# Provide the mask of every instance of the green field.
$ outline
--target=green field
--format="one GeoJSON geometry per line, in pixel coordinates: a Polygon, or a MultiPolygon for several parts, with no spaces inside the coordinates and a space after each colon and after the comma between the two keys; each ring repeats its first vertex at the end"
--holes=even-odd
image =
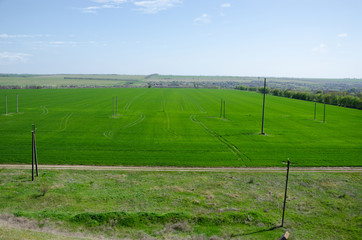
{"type": "Polygon", "coordinates": [[[73,74],[71,75],[67,74],[63,75],[59,74],[53,75],[20,75],[14,74],[12,75],[0,74],[0,86],[9,86],[19,88],[29,88],[33,87],[34,88],[38,87],[53,88],[82,87],[123,87],[129,85],[135,86],[139,86],[144,80],[145,76],[141,75],[114,75],[110,74],[106,75],[78,74],[80,75],[73,74]]]}
{"type": "Polygon", "coordinates": [[[259,135],[261,128],[262,94],[232,90],[192,89],[160,89],[134,88],[132,89],[34,89],[0,90],[0,163],[31,163],[31,124],[36,124],[37,130],[36,134],[39,164],[129,165],[190,166],[280,166],[289,158],[294,166],[362,166],[362,111],[327,105],[326,110],[326,122],[323,124],[323,104],[317,104],[317,120],[313,120],[314,103],[271,96],[267,96],[265,127],[266,136],[259,135]],[[226,102],[226,119],[220,118],[220,101],[222,97],[226,102]],[[114,119],[112,100],[114,96],[118,96],[118,114],[114,119]],[[5,115],[5,95],[8,95],[8,116],[5,115]],[[16,94],[19,94],[19,113],[15,113],[16,109],[16,94]]]}

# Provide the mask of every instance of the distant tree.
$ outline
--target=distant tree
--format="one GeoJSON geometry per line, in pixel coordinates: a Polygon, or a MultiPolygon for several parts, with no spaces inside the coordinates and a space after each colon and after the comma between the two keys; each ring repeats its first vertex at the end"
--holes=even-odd
{"type": "Polygon", "coordinates": [[[283,96],[288,98],[292,97],[292,92],[289,90],[283,90],[282,95],[283,96]]]}
{"type": "Polygon", "coordinates": [[[282,93],[280,89],[273,89],[272,92],[273,95],[276,96],[281,96],[282,93]]]}
{"type": "Polygon", "coordinates": [[[243,85],[240,85],[236,87],[236,89],[241,90],[248,90],[248,87],[243,85]]]}
{"type": "Polygon", "coordinates": [[[331,104],[331,100],[332,98],[330,94],[325,94],[323,97],[323,101],[327,104],[331,104]]]}
{"type": "Polygon", "coordinates": [[[250,87],[249,86],[248,91],[257,91],[257,87],[250,87]]]}
{"type": "MultiPolygon", "coordinates": [[[[266,88],[266,93],[269,93],[275,96],[280,96],[290,98],[303,100],[310,101],[315,101],[317,102],[341,106],[344,107],[349,107],[353,108],[362,109],[362,93],[359,89],[353,88],[347,91],[334,91],[324,92],[321,90],[316,91],[315,93],[306,91],[297,91],[299,92],[288,90],[283,90],[276,88],[274,89],[266,88]]],[[[234,88],[240,90],[256,91],[264,94],[264,87],[247,87],[243,85],[239,85],[234,88]]]]}
{"type": "Polygon", "coordinates": [[[323,95],[321,94],[315,94],[314,97],[314,101],[319,102],[323,102],[323,95]]]}
{"type": "MultiPolygon", "coordinates": [[[[261,87],[257,90],[261,93],[264,93],[264,87],[261,87]]],[[[266,86],[265,91],[267,94],[270,93],[270,89],[271,88],[267,87],[266,86]]]]}

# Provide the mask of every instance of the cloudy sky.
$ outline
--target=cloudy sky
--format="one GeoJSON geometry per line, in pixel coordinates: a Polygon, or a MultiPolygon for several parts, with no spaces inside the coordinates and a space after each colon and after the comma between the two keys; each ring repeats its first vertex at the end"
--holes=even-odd
{"type": "Polygon", "coordinates": [[[357,0],[0,0],[0,73],[44,73],[146,74],[157,73],[161,74],[255,76],[343,78],[362,78],[362,0],[357,0]]]}

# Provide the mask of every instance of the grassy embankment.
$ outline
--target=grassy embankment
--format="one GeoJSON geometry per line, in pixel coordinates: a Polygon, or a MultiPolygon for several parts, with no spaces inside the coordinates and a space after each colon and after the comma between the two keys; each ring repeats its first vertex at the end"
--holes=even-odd
{"type": "Polygon", "coordinates": [[[10,170],[2,169],[0,181],[0,218],[8,222],[5,226],[0,224],[0,238],[11,239],[27,239],[66,238],[60,236],[113,237],[139,239],[150,239],[154,238],[173,239],[277,239],[286,231],[291,232],[291,239],[358,239],[361,234],[361,200],[361,173],[300,173],[291,171],[285,224],[284,228],[273,228],[280,225],[284,190],[285,173],[269,173],[155,172],[91,171],[59,170],[43,170],[35,182],[30,182],[30,170],[10,170]]]}

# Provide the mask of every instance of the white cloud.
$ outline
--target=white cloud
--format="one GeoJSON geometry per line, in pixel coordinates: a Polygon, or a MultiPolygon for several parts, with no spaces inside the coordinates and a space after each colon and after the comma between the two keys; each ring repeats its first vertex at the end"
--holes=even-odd
{"type": "Polygon", "coordinates": [[[128,2],[128,0],[93,0],[93,2],[104,3],[111,3],[118,4],[128,2]]]}
{"type": "Polygon", "coordinates": [[[0,52],[0,64],[18,63],[26,62],[29,56],[32,56],[30,55],[25,53],[7,52],[0,52]]]}
{"type": "Polygon", "coordinates": [[[337,35],[339,36],[337,37],[344,38],[348,36],[348,34],[346,33],[341,33],[337,35]]]}
{"type": "Polygon", "coordinates": [[[231,7],[231,4],[229,3],[224,3],[220,5],[221,7],[226,8],[231,7]]]}
{"type": "Polygon", "coordinates": [[[121,5],[130,1],[134,1],[132,0],[92,0],[92,2],[99,3],[102,5],[91,6],[80,9],[85,13],[97,13],[98,10],[105,9],[110,9],[121,8],[121,5]]]}
{"type": "Polygon", "coordinates": [[[153,14],[158,12],[161,11],[166,10],[175,6],[182,3],[182,1],[180,0],[150,0],[146,1],[136,1],[135,0],[134,5],[140,8],[138,9],[145,13],[153,14]]]}
{"type": "Polygon", "coordinates": [[[205,13],[201,15],[201,16],[194,19],[194,22],[198,23],[202,23],[205,24],[210,23],[211,20],[210,19],[209,15],[205,13]]]}
{"type": "Polygon", "coordinates": [[[327,45],[326,45],[322,43],[320,44],[318,44],[320,45],[312,49],[313,52],[326,53],[328,49],[327,50],[327,45]]]}
{"type": "Polygon", "coordinates": [[[121,8],[121,6],[112,4],[106,4],[98,6],[93,6],[87,7],[82,9],[83,12],[88,13],[97,13],[97,10],[104,9],[108,9],[121,8]]]}
{"type": "Polygon", "coordinates": [[[16,35],[12,34],[0,34],[0,38],[6,39],[13,38],[30,38],[45,37],[49,37],[49,35],[45,34],[14,34],[16,35]]]}
{"type": "Polygon", "coordinates": [[[80,9],[85,13],[97,13],[99,10],[104,9],[108,9],[121,8],[121,5],[128,3],[132,4],[138,8],[136,9],[142,12],[150,14],[154,14],[160,11],[166,10],[173,7],[177,6],[177,5],[182,3],[182,0],[128,0],[90,0],[94,3],[97,3],[101,5],[99,5],[91,6],[80,9]]]}
{"type": "Polygon", "coordinates": [[[58,40],[54,41],[35,41],[31,43],[36,47],[41,48],[47,48],[70,47],[79,47],[100,46],[106,46],[106,43],[102,42],[92,41],[83,41],[85,42],[79,41],[67,41],[58,40]]]}
{"type": "Polygon", "coordinates": [[[96,13],[99,8],[100,7],[92,6],[90,7],[85,8],[81,9],[84,11],[82,12],[89,13],[96,13]]]}

